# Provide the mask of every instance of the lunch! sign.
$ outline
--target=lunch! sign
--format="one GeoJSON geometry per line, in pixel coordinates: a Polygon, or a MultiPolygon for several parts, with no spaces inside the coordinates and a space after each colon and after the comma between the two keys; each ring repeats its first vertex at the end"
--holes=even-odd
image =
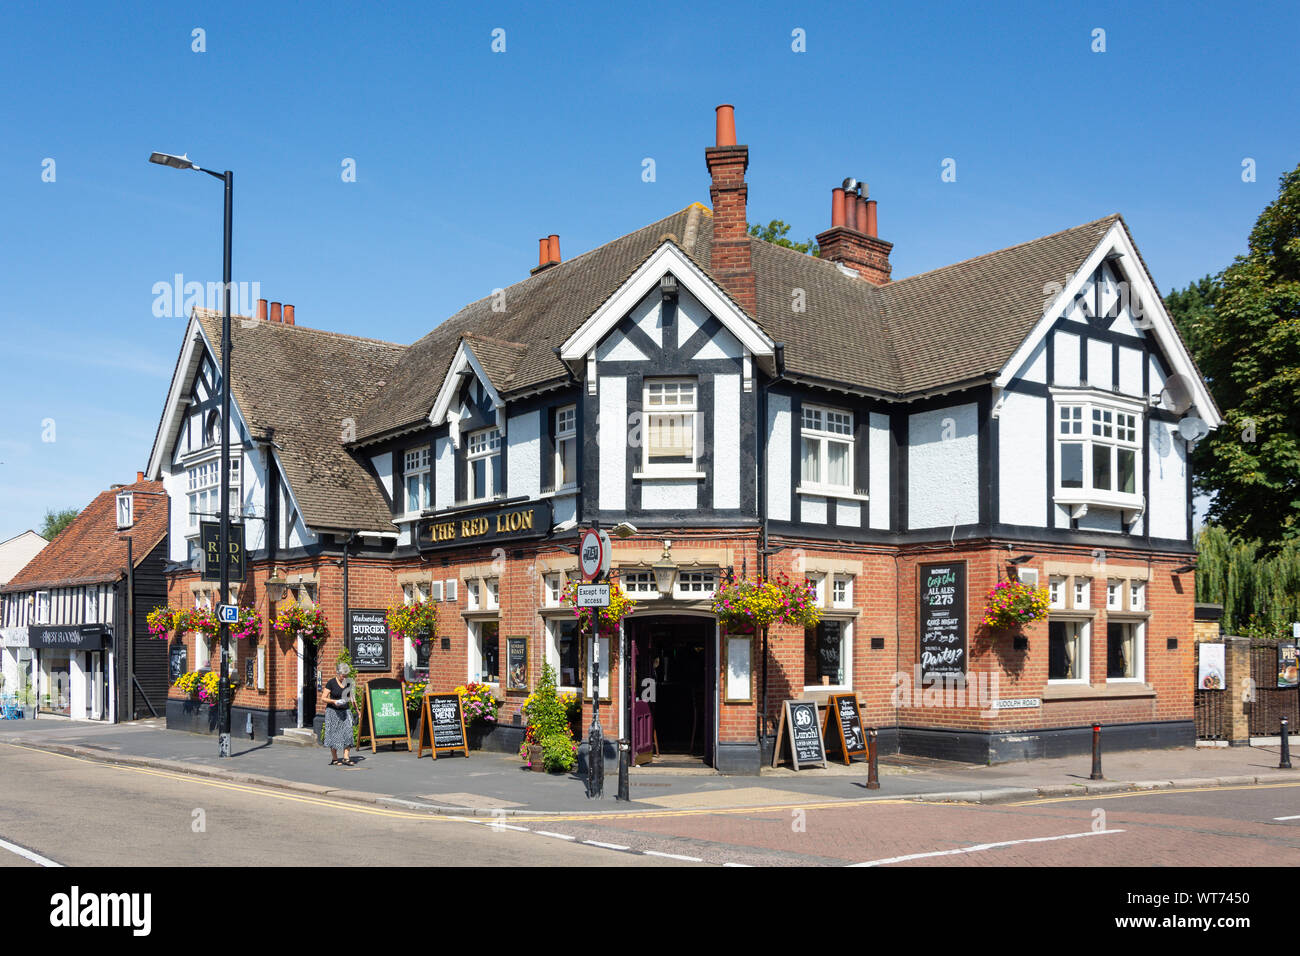
{"type": "Polygon", "coordinates": [[[514,507],[482,509],[440,518],[426,519],[419,522],[417,530],[417,546],[421,552],[434,551],[470,543],[491,543],[541,537],[551,533],[552,513],[549,501],[538,503],[514,507]]]}

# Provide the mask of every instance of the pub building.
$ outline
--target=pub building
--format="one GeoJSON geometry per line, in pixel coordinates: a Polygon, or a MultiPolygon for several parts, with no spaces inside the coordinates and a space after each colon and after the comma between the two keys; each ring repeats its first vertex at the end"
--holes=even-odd
{"type": "Polygon", "coordinates": [[[164,599],[169,501],[160,482],[145,480],[141,472],[133,484],[115,485],[100,494],[0,589],[0,641],[3,645],[4,700],[34,716],[60,715],[71,719],[116,722],[163,715],[169,686],[164,646],[148,633],[146,613],[164,599]]]}
{"type": "MultiPolygon", "coordinates": [[[[408,346],[305,328],[278,302],[233,325],[232,510],[241,524],[249,563],[236,600],[271,616],[284,600],[320,606],[331,628],[321,648],[267,632],[237,650],[234,725],[278,734],[319,721],[321,669],[328,673],[347,637],[346,612],[361,613],[371,676],[427,679],[435,691],[485,681],[504,704],[484,747],[512,752],[523,738],[518,713],[546,661],[584,700],[584,734],[598,693],[610,760],[615,737],[629,736],[637,763],[693,758],[726,773],[756,773],[769,752],[783,701],[854,693],[883,750],[989,762],[1084,750],[1094,721],[1106,725],[1107,748],[1179,746],[1194,741],[1191,674],[1193,597],[1189,440],[1220,420],[1121,216],[1113,215],[909,278],[894,279],[874,200],[856,179],[831,189],[831,216],[815,258],[746,235],[748,146],[736,144],[733,108],[717,108],[715,145],[705,149],[712,208],[696,203],[567,261],[550,234],[528,276],[459,311],[408,346]],[[637,605],[618,633],[602,633],[594,689],[590,649],[561,593],[578,574],[577,540],[595,522],[613,535],[612,574],[637,605]],[[710,601],[726,579],[782,575],[814,585],[822,623],[733,635],[720,628],[710,601]],[[1034,581],[1051,591],[1048,617],[1009,634],[982,625],[987,592],[1000,580],[1034,581]],[[394,601],[437,601],[437,634],[431,642],[374,641],[376,616],[394,601]]],[[[195,574],[200,519],[216,514],[219,315],[196,309],[186,330],[148,469],[172,495],[168,592],[172,605],[211,604],[215,587],[195,574]]],[[[215,648],[194,634],[180,635],[192,664],[216,667],[215,648]]],[[[182,725],[183,694],[173,688],[168,719],[182,725]]]]}

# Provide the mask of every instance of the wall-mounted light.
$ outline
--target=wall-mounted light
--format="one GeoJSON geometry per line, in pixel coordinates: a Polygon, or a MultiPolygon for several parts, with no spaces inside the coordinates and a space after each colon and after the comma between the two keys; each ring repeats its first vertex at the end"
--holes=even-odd
{"type": "Polygon", "coordinates": [[[659,594],[664,595],[671,595],[677,572],[677,568],[670,555],[668,543],[665,541],[665,547],[660,558],[652,567],[654,573],[659,594]]]}
{"type": "Polygon", "coordinates": [[[266,592],[269,600],[273,602],[277,602],[284,599],[288,588],[288,582],[282,575],[279,569],[275,569],[271,577],[266,580],[265,585],[266,592]]]}
{"type": "Polygon", "coordinates": [[[1008,564],[1015,566],[1023,564],[1031,560],[1035,556],[1032,554],[1026,554],[1008,560],[1008,564]]]}
{"type": "Polygon", "coordinates": [[[1196,563],[1188,563],[1190,564],[1185,564],[1178,567],[1174,568],[1172,573],[1179,574],[1196,571],[1196,563]]]}

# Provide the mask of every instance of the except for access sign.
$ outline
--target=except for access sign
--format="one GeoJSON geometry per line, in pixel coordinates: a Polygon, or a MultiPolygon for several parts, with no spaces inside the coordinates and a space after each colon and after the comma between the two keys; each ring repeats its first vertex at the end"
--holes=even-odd
{"type": "Polygon", "coordinates": [[[607,608],[610,604],[610,585],[606,584],[577,585],[577,608],[607,608]]]}

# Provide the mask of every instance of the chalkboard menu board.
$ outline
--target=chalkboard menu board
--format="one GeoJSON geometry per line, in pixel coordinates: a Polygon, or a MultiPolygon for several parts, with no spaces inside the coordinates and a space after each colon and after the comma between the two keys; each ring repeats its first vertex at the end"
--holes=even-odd
{"type": "Polygon", "coordinates": [[[506,689],[510,691],[525,691],[529,690],[528,679],[528,670],[527,637],[507,637],[507,648],[506,689]]]}
{"type": "Polygon", "coordinates": [[[391,641],[384,610],[349,609],[347,635],[348,648],[355,668],[360,672],[386,671],[390,669],[390,653],[391,641]]]}
{"type": "Polygon", "coordinates": [[[423,698],[423,715],[417,759],[422,755],[427,739],[435,760],[440,753],[462,751],[469,756],[462,710],[459,695],[453,694],[429,694],[423,698]]]}
{"type": "Polygon", "coordinates": [[[815,701],[785,701],[777,731],[778,736],[773,759],[773,767],[778,764],[785,746],[789,745],[794,770],[799,770],[803,764],[820,764],[824,769],[827,765],[817,705],[815,701]]]}
{"type": "Polygon", "coordinates": [[[401,682],[387,678],[380,678],[370,682],[366,687],[364,702],[365,712],[358,744],[369,737],[373,753],[376,748],[376,741],[404,741],[410,749],[409,728],[405,698],[405,685],[401,682]]]}
{"type": "Polygon", "coordinates": [[[964,675],[966,668],[967,634],[967,612],[966,561],[919,565],[919,613],[920,663],[923,682],[964,675]]]}
{"type": "Polygon", "coordinates": [[[174,684],[187,670],[187,648],[183,641],[175,640],[169,650],[169,674],[170,682],[174,684]]]}
{"type": "Polygon", "coordinates": [[[867,751],[866,738],[862,726],[860,712],[856,694],[845,694],[831,695],[828,701],[825,735],[829,751],[831,743],[838,746],[846,764],[851,763],[850,756],[861,755],[865,756],[867,751]]]}

